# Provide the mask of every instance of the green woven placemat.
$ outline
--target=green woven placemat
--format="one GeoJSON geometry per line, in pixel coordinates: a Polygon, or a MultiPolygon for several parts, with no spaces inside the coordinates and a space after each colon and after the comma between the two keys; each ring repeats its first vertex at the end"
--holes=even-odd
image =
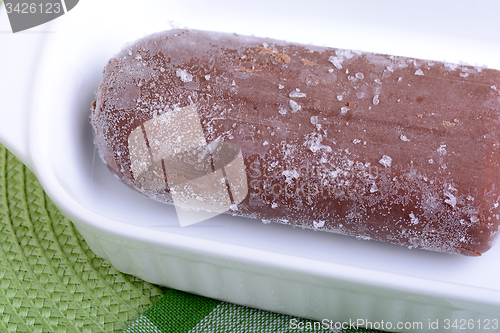
{"type": "Polygon", "coordinates": [[[154,304],[166,291],[132,276],[121,273],[112,267],[107,261],[95,256],[70,221],[61,214],[44,192],[33,173],[2,146],[0,148],[0,332],[118,332],[124,329],[143,312],[154,304]]]}

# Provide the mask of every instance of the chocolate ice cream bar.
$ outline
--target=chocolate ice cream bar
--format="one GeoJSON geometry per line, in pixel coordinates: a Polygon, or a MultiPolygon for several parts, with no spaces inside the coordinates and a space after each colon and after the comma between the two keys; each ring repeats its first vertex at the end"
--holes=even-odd
{"type": "Polygon", "coordinates": [[[213,142],[231,145],[229,162],[241,155],[245,173],[231,180],[230,169],[214,168],[221,171],[229,194],[229,213],[274,222],[388,242],[416,248],[475,256],[489,250],[498,234],[500,217],[500,72],[496,70],[356,51],[287,43],[283,41],[221,33],[187,30],[172,30],[146,37],[125,48],[107,64],[93,107],[92,122],[97,146],[104,163],[127,185],[156,200],[172,204],[179,173],[169,173],[168,157],[180,152],[185,153],[182,179],[196,179],[211,172],[197,166],[202,160],[186,162],[213,142]],[[189,119],[178,125],[183,115],[189,119]]]}

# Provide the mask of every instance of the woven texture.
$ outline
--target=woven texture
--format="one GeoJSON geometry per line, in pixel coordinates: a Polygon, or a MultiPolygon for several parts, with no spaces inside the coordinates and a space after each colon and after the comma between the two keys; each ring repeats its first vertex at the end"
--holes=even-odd
{"type": "Polygon", "coordinates": [[[4,147],[0,147],[0,332],[118,332],[124,329],[143,312],[154,304],[165,293],[163,289],[117,271],[106,261],[95,256],[69,220],[62,215],[46,195],[34,175],[4,147]]]}

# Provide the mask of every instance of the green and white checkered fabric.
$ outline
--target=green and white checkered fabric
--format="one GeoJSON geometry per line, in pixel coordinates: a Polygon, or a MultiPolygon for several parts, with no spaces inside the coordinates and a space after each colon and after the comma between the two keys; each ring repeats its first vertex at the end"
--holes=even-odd
{"type": "Polygon", "coordinates": [[[179,291],[171,290],[127,328],[123,333],[164,333],[169,332],[184,333],[302,333],[325,332],[360,333],[379,332],[374,330],[354,329],[335,329],[335,324],[308,320],[227,303],[185,293],[179,291]]]}

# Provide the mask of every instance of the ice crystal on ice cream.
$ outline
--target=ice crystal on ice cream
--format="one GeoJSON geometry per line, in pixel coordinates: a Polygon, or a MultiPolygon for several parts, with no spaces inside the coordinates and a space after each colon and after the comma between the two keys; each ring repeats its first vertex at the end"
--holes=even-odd
{"type": "Polygon", "coordinates": [[[185,70],[183,69],[177,69],[176,72],[176,76],[178,76],[181,80],[183,82],[191,82],[193,78],[194,77],[185,70]]]}
{"type": "Polygon", "coordinates": [[[391,167],[392,162],[392,158],[391,157],[387,155],[383,155],[381,159],[380,158],[379,163],[385,167],[391,167]]]}

